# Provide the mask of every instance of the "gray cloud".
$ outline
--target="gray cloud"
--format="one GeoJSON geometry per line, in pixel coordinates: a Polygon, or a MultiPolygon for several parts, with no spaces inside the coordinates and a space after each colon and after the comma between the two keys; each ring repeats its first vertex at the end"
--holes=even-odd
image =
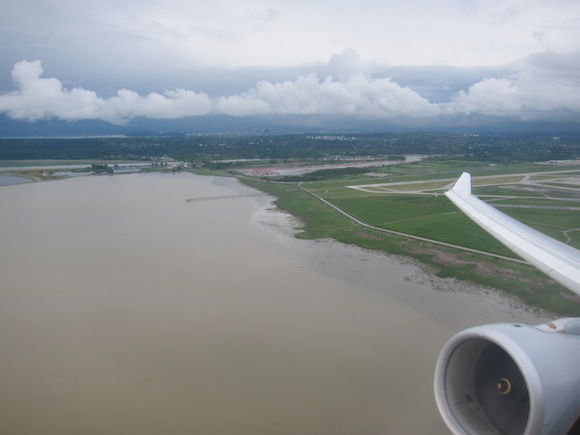
{"type": "Polygon", "coordinates": [[[477,114],[493,116],[517,118],[521,120],[574,120],[580,113],[580,78],[577,73],[580,66],[580,51],[565,54],[549,52],[531,56],[518,64],[519,71],[508,77],[485,79],[472,85],[465,91],[461,91],[451,102],[441,105],[444,112],[450,114],[477,114]]]}
{"type": "Polygon", "coordinates": [[[44,78],[40,61],[16,63],[11,74],[16,90],[0,95],[0,113],[6,113],[10,118],[30,121],[53,118],[68,120],[95,119],[119,123],[138,117],[169,119],[212,114],[238,116],[275,115],[338,116],[359,119],[379,119],[410,122],[469,116],[487,116],[529,120],[575,120],[580,114],[580,79],[577,73],[580,62],[580,51],[565,53],[544,52],[527,58],[508,67],[494,70],[494,75],[482,78],[457,93],[447,101],[433,102],[409,87],[403,86],[389,77],[374,77],[380,68],[372,62],[363,62],[352,49],[333,56],[329,62],[318,68],[326,74],[305,73],[292,80],[270,81],[259,81],[247,91],[230,95],[213,97],[198,91],[179,89],[142,94],[122,88],[109,98],[99,97],[96,92],[79,87],[67,88],[57,78],[44,78]]]}
{"type": "Polygon", "coordinates": [[[78,69],[80,77],[86,77],[95,71],[107,77],[128,79],[151,72],[152,77],[158,77],[168,69],[190,71],[199,67],[212,69],[251,68],[277,68],[322,61],[347,47],[353,47],[365,57],[387,65],[420,65],[487,66],[512,62],[518,58],[544,50],[569,51],[580,47],[580,3],[573,0],[438,0],[416,0],[405,2],[394,0],[333,0],[278,2],[267,0],[162,0],[99,0],[28,0],[0,2],[0,64],[11,64],[18,60],[42,58],[51,71],[78,69]],[[76,59],[75,65],[70,65],[70,59],[76,59]]]}

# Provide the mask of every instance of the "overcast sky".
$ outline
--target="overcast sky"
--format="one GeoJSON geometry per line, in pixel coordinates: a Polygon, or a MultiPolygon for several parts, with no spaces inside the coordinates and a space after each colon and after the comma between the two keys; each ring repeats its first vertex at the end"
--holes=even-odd
{"type": "Polygon", "coordinates": [[[577,120],[580,114],[580,1],[576,0],[384,0],[330,1],[234,0],[138,0],[0,0],[0,111],[15,119],[100,119],[120,124],[134,117],[173,118],[211,114],[246,115],[332,115],[390,119],[433,119],[458,116],[493,116],[527,120],[577,120]]]}

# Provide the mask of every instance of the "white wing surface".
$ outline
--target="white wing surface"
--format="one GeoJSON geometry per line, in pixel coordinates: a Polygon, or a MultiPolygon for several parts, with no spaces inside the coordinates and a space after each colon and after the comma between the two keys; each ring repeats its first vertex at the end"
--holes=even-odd
{"type": "Polygon", "coordinates": [[[470,218],[510,249],[551,277],[574,292],[580,295],[580,251],[533,229],[499,211],[471,194],[471,174],[463,173],[452,189],[445,193],[447,197],[470,218]]]}

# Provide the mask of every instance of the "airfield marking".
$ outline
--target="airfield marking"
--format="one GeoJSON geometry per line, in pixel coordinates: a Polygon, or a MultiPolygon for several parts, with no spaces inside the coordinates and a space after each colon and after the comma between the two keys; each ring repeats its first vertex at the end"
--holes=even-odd
{"type": "Polygon", "coordinates": [[[297,186],[306,193],[317,199],[326,205],[334,209],[354,222],[364,227],[378,231],[417,240],[428,242],[434,244],[457,249],[469,252],[501,259],[522,264],[530,265],[527,261],[517,259],[488,252],[452,244],[414,235],[378,227],[369,224],[354,216],[337,206],[328,201],[311,191],[303,187],[301,182],[297,186]]]}

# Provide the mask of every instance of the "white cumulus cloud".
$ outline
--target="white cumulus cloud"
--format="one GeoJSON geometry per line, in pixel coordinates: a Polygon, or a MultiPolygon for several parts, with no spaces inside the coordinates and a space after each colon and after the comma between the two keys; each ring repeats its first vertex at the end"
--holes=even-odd
{"type": "Polygon", "coordinates": [[[98,97],[96,92],[80,88],[65,89],[57,78],[42,78],[43,69],[40,61],[22,61],[15,64],[12,75],[17,90],[0,96],[0,111],[15,119],[33,121],[41,119],[56,118],[68,120],[99,119],[111,122],[122,122],[133,117],[166,118],[177,118],[186,116],[207,114],[213,110],[213,103],[206,94],[180,89],[142,96],[132,91],[124,89],[118,91],[116,96],[106,99],[98,97]]]}
{"type": "Polygon", "coordinates": [[[360,119],[383,119],[391,121],[435,120],[441,117],[447,120],[464,116],[487,116],[526,120],[576,120],[580,114],[580,78],[577,73],[580,63],[580,51],[569,53],[544,52],[518,62],[503,75],[482,79],[459,92],[447,102],[433,103],[411,88],[402,86],[388,77],[372,77],[372,63],[362,62],[352,49],[332,57],[324,74],[306,73],[293,80],[275,82],[261,81],[246,91],[238,94],[211,98],[203,92],[181,89],[143,95],[127,89],[120,89],[114,97],[100,98],[96,92],[78,87],[67,89],[57,78],[44,78],[41,61],[22,61],[15,64],[12,73],[16,90],[0,95],[0,113],[6,113],[10,118],[31,121],[54,118],[69,120],[95,119],[119,123],[138,117],[167,119],[214,114],[237,116],[257,116],[261,115],[344,116],[360,119]]]}
{"type": "MultiPolygon", "coordinates": [[[[255,87],[241,94],[211,99],[204,93],[181,89],[143,95],[126,89],[119,90],[116,96],[109,98],[100,98],[95,92],[81,88],[65,89],[58,79],[41,77],[43,71],[40,61],[22,61],[15,64],[12,74],[17,90],[0,96],[0,111],[8,114],[11,118],[32,121],[40,119],[57,118],[68,120],[99,119],[111,122],[120,122],[137,117],[167,119],[210,114],[221,114],[237,116],[276,114],[307,115],[347,115],[384,118],[404,118],[429,117],[438,114],[438,107],[408,88],[402,87],[387,78],[373,79],[362,73],[349,70],[342,80],[329,77],[320,80],[316,74],[302,75],[295,80],[273,83],[266,81],[258,82],[255,87]]],[[[343,65],[343,70],[350,69],[343,65]]]]}
{"type": "Polygon", "coordinates": [[[317,115],[347,115],[378,118],[427,117],[438,114],[438,107],[408,88],[401,87],[387,78],[372,80],[356,73],[342,82],[331,77],[321,80],[313,73],[291,81],[276,83],[260,82],[251,90],[240,95],[219,98],[216,102],[217,112],[232,115],[271,114],[317,115]]]}

